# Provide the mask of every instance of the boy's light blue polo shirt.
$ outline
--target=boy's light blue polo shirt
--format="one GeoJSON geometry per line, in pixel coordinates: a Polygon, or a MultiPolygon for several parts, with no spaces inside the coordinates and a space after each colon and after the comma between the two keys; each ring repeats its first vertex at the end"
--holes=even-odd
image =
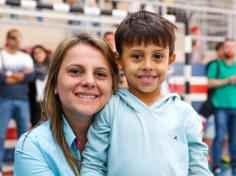
{"type": "MultiPolygon", "coordinates": [[[[15,151],[14,162],[14,176],[47,176],[64,175],[69,176],[74,174],[67,161],[67,160],[58,144],[54,139],[51,132],[50,127],[50,120],[44,122],[37,127],[33,128],[31,132],[23,134],[17,143],[15,151]]],[[[80,164],[80,159],[81,159],[79,151],[76,150],[75,141],[76,137],[73,132],[67,121],[64,118],[64,131],[67,143],[80,164]]]]}

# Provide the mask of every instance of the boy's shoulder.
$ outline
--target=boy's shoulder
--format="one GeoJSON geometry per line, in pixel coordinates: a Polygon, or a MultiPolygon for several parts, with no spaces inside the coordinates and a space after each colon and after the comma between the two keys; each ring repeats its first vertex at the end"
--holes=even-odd
{"type": "Polygon", "coordinates": [[[100,112],[99,114],[103,113],[112,112],[116,112],[125,107],[126,108],[128,104],[129,107],[129,102],[126,101],[132,101],[132,97],[129,92],[128,89],[121,88],[123,89],[120,89],[112,95],[112,96],[108,102],[105,106],[100,112]]]}
{"type": "Polygon", "coordinates": [[[166,108],[170,109],[174,108],[175,109],[180,113],[183,112],[181,113],[188,111],[194,111],[194,110],[191,104],[181,99],[180,95],[179,95],[176,93],[167,93],[169,94],[165,95],[164,100],[166,101],[165,105],[166,103],[166,108]]]}
{"type": "Polygon", "coordinates": [[[112,96],[108,102],[105,107],[112,107],[120,105],[120,103],[124,102],[123,101],[119,93],[117,92],[115,92],[112,96]]]}
{"type": "Polygon", "coordinates": [[[109,103],[114,102],[124,101],[123,100],[123,98],[121,97],[126,96],[127,96],[127,95],[129,92],[130,91],[126,88],[120,88],[118,91],[113,94],[109,101],[109,103]]]}

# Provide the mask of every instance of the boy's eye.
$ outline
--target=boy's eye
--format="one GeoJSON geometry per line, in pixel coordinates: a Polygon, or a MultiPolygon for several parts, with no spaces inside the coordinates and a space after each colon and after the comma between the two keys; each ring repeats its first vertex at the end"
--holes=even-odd
{"type": "Polygon", "coordinates": [[[154,59],[159,60],[163,59],[165,57],[161,54],[155,54],[154,57],[154,59]]]}
{"type": "Polygon", "coordinates": [[[133,54],[131,56],[134,60],[138,60],[142,58],[142,55],[137,53],[133,54]]]}

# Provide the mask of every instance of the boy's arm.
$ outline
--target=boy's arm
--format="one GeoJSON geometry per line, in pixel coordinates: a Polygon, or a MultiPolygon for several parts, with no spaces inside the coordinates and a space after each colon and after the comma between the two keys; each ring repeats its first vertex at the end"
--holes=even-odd
{"type": "Polygon", "coordinates": [[[107,170],[108,150],[110,139],[110,131],[111,131],[110,127],[111,123],[109,118],[108,107],[106,107],[97,115],[94,121],[89,130],[87,135],[88,141],[85,147],[85,149],[82,155],[83,161],[82,159],[80,174],[82,176],[102,176],[106,175],[107,170]]]}
{"type": "Polygon", "coordinates": [[[213,176],[209,169],[207,157],[208,152],[208,148],[206,144],[202,142],[202,136],[201,138],[202,128],[202,124],[200,118],[196,112],[191,108],[187,114],[189,115],[186,129],[187,131],[188,148],[189,154],[189,163],[188,176],[193,176],[197,175],[206,176],[213,176]]]}
{"type": "Polygon", "coordinates": [[[45,160],[38,146],[30,137],[26,137],[23,135],[18,141],[15,149],[14,160],[14,176],[43,176],[54,176],[55,174],[50,168],[50,167],[45,160]]]}

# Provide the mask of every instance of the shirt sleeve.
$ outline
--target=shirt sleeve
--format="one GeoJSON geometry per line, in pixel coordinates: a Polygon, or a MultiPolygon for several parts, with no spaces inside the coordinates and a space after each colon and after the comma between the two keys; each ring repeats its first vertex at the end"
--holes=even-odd
{"type": "Polygon", "coordinates": [[[208,152],[208,148],[206,144],[202,142],[202,136],[201,138],[202,129],[202,125],[201,120],[197,113],[192,109],[194,108],[190,108],[188,113],[186,114],[189,114],[188,119],[187,128],[186,126],[188,144],[189,158],[189,163],[188,176],[194,176],[198,175],[205,176],[213,176],[213,175],[209,169],[207,157],[208,152]]]}
{"type": "Polygon", "coordinates": [[[33,72],[28,74],[27,74],[24,76],[23,83],[32,82],[34,81],[35,77],[35,73],[33,72]]]}
{"type": "Polygon", "coordinates": [[[207,71],[207,75],[208,79],[216,79],[217,71],[217,64],[219,63],[213,62],[215,63],[211,63],[208,68],[207,71]]]}
{"type": "Polygon", "coordinates": [[[102,176],[106,175],[107,168],[108,152],[109,144],[110,140],[111,124],[111,120],[109,117],[111,116],[109,112],[109,105],[107,105],[95,118],[94,122],[91,126],[88,133],[88,141],[85,147],[85,149],[82,155],[83,155],[83,159],[81,165],[80,175],[83,176],[102,176]]]}
{"type": "Polygon", "coordinates": [[[31,57],[28,55],[26,55],[25,67],[28,68],[32,68],[33,70],[34,66],[34,65],[32,57],[31,57]]]}
{"type": "Polygon", "coordinates": [[[40,153],[40,148],[36,142],[28,136],[23,135],[18,141],[15,149],[14,162],[14,176],[43,176],[53,176],[56,174],[54,174],[45,160],[41,152],[40,153]]]}

